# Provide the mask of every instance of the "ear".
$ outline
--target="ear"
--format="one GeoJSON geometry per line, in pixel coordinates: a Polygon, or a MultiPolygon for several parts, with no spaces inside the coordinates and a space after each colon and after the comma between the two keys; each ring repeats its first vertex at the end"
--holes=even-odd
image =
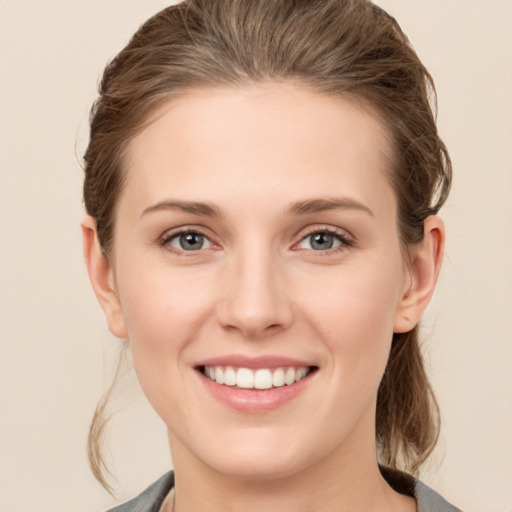
{"type": "Polygon", "coordinates": [[[437,216],[429,216],[424,223],[424,236],[422,241],[410,248],[409,252],[410,256],[408,266],[410,277],[406,284],[395,314],[394,327],[394,333],[401,333],[410,331],[418,324],[432,297],[440,270],[444,253],[445,233],[443,221],[437,216]]]}
{"type": "Polygon", "coordinates": [[[108,260],[106,255],[100,246],[97,234],[96,222],[91,216],[87,215],[81,224],[82,232],[83,249],[89,277],[97,298],[104,312],[110,330],[117,338],[127,338],[127,333],[122,312],[121,304],[116,289],[115,281],[112,268],[108,260]]]}

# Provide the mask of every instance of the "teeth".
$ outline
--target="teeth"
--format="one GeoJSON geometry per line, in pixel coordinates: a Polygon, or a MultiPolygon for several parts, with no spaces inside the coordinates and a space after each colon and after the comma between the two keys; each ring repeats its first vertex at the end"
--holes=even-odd
{"type": "MultiPolygon", "coordinates": [[[[236,375],[237,379],[237,387],[243,388],[250,389],[254,387],[254,377],[253,373],[250,369],[244,368],[239,368],[236,375]]],[[[216,379],[217,383],[220,382],[216,379]]]]}
{"type": "Polygon", "coordinates": [[[216,382],[220,384],[224,384],[225,380],[224,379],[224,374],[223,370],[219,367],[217,367],[215,368],[215,372],[214,374],[216,382]]]}
{"type": "Polygon", "coordinates": [[[270,370],[266,369],[258,369],[254,375],[254,387],[257,389],[270,389],[272,386],[272,375],[270,370]]]}
{"type": "Polygon", "coordinates": [[[285,383],[286,385],[290,385],[295,382],[296,378],[296,373],[294,368],[290,368],[286,371],[285,376],[285,383]]]}
{"type": "Polygon", "coordinates": [[[235,371],[232,367],[227,367],[224,371],[224,384],[231,386],[236,386],[237,384],[237,375],[235,371]]]}
{"type": "Polygon", "coordinates": [[[204,369],[204,375],[219,384],[234,386],[245,389],[269,389],[273,387],[282,387],[286,385],[290,385],[303,379],[309,374],[309,367],[294,367],[271,369],[261,369],[253,370],[246,368],[240,368],[236,369],[230,366],[226,367],[220,366],[206,366],[204,369]]]}
{"type": "Polygon", "coordinates": [[[307,369],[305,368],[301,368],[296,372],[295,381],[296,382],[297,382],[303,379],[307,374],[307,369]]]}
{"type": "Polygon", "coordinates": [[[285,385],[285,374],[283,369],[281,368],[277,368],[279,369],[275,370],[272,376],[272,383],[274,387],[281,387],[285,385]]]}

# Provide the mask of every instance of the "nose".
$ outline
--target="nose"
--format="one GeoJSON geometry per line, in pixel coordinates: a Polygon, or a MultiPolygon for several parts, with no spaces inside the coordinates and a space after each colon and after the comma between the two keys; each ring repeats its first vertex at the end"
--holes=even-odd
{"type": "Polygon", "coordinates": [[[238,332],[247,339],[263,339],[289,327],[293,319],[292,305],[290,301],[289,290],[286,285],[283,264],[270,254],[252,250],[234,257],[229,269],[225,269],[222,298],[217,305],[217,318],[221,325],[228,330],[238,332]]]}

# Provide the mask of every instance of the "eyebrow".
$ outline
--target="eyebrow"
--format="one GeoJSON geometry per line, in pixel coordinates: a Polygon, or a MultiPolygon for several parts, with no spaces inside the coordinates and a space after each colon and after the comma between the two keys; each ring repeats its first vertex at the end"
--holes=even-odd
{"type": "Polygon", "coordinates": [[[373,212],[366,206],[362,203],[352,198],[343,197],[341,198],[320,198],[301,201],[292,204],[289,208],[289,213],[292,215],[301,215],[339,209],[356,210],[364,212],[374,217],[373,212]]]}
{"type": "Polygon", "coordinates": [[[189,201],[169,200],[165,200],[147,208],[142,212],[141,217],[152,212],[166,210],[179,210],[199,216],[216,217],[221,217],[220,209],[211,203],[203,202],[189,201]]]}
{"type": "MultiPolygon", "coordinates": [[[[289,206],[288,211],[288,215],[302,215],[338,209],[342,209],[362,211],[373,217],[373,212],[366,206],[362,203],[352,198],[315,198],[294,203],[289,206]]],[[[207,202],[186,201],[174,200],[165,200],[147,208],[142,212],[141,217],[152,212],[166,210],[179,210],[196,215],[218,218],[222,217],[220,210],[217,206],[207,202]]]]}

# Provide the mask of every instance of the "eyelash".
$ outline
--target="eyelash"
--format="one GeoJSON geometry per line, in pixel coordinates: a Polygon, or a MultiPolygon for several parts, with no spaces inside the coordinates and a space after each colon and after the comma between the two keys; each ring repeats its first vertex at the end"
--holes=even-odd
{"type": "Polygon", "coordinates": [[[211,244],[216,245],[211,240],[209,236],[198,228],[189,228],[185,227],[176,231],[169,233],[164,234],[160,240],[160,245],[167,250],[172,252],[178,256],[193,256],[197,253],[202,252],[202,248],[197,250],[189,250],[189,251],[181,249],[181,250],[175,247],[170,244],[171,241],[184,235],[197,235],[202,237],[211,244]]]}
{"type": "Polygon", "coordinates": [[[345,233],[342,233],[332,228],[326,227],[317,227],[311,227],[307,229],[305,234],[301,237],[300,241],[293,245],[296,246],[311,236],[318,234],[327,234],[334,237],[338,241],[340,242],[340,245],[336,247],[324,250],[303,249],[297,248],[296,251],[305,250],[312,253],[316,256],[320,256],[333,255],[331,254],[347,250],[355,245],[355,240],[350,236],[345,233]]]}
{"type": "MultiPolygon", "coordinates": [[[[307,238],[317,234],[326,234],[335,238],[341,244],[335,247],[324,250],[304,249],[297,248],[293,250],[299,251],[304,250],[312,253],[316,256],[321,256],[328,255],[342,251],[347,250],[355,245],[355,240],[351,237],[334,229],[326,227],[309,227],[298,242],[294,243],[293,248],[307,239],[307,238]]],[[[210,244],[214,246],[216,245],[207,234],[197,228],[189,228],[185,227],[173,232],[167,233],[161,237],[160,242],[161,246],[179,256],[193,256],[205,249],[201,248],[196,250],[181,250],[171,245],[171,241],[183,235],[197,235],[203,237],[210,244]]]]}

